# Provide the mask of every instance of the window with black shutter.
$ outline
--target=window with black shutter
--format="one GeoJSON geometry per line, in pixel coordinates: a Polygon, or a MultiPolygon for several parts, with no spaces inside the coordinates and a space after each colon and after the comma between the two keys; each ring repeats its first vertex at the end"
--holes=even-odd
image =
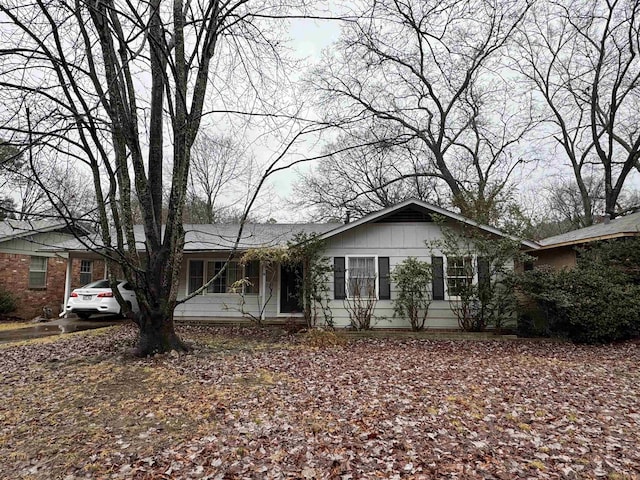
{"type": "Polygon", "coordinates": [[[478,282],[478,289],[480,301],[484,304],[490,300],[491,293],[490,290],[490,265],[488,259],[483,257],[478,257],[477,260],[478,282]]]}
{"type": "Polygon", "coordinates": [[[444,272],[443,257],[438,257],[434,256],[432,259],[432,267],[433,271],[432,275],[432,288],[433,300],[444,300],[444,272]]]}
{"type": "Polygon", "coordinates": [[[334,257],[334,299],[346,299],[345,276],[345,257],[334,257]]]}
{"type": "Polygon", "coordinates": [[[379,300],[390,300],[390,266],[389,257],[379,257],[378,260],[379,289],[379,300]]]}

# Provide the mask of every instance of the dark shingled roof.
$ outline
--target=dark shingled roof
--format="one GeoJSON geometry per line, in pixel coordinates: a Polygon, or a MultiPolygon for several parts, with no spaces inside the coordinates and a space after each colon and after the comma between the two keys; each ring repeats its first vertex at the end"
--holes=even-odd
{"type": "Polygon", "coordinates": [[[597,240],[627,236],[640,235],[640,211],[632,214],[627,215],[616,218],[607,223],[601,223],[562,234],[546,238],[537,242],[544,248],[549,248],[555,246],[577,244],[597,240]]]}
{"type": "MultiPolygon", "coordinates": [[[[238,250],[246,250],[252,248],[285,245],[299,233],[316,234],[322,234],[343,225],[339,223],[311,224],[261,224],[249,223],[244,226],[242,236],[238,246],[238,250]]],[[[185,234],[185,252],[216,251],[228,251],[232,248],[237,236],[239,224],[184,224],[185,234]]],[[[74,239],[59,244],[56,249],[76,251],[87,250],[86,246],[74,239]]],[[[134,232],[139,249],[143,249],[144,233],[141,224],[134,226],[134,232]]],[[[102,243],[98,235],[87,239],[87,245],[99,249],[102,243]]]]}
{"type": "MultiPolygon", "coordinates": [[[[253,223],[245,224],[242,235],[237,248],[242,251],[251,248],[275,246],[284,246],[298,233],[315,233],[324,239],[329,238],[365,224],[374,222],[388,218],[395,213],[411,210],[423,214],[436,214],[472,226],[489,233],[519,241],[523,247],[532,248],[538,248],[538,244],[528,240],[520,239],[504,233],[493,227],[481,224],[455,213],[434,205],[415,199],[410,199],[393,206],[379,210],[347,224],[340,223],[284,224],[273,223],[259,224],[253,223]]],[[[185,233],[185,252],[220,251],[227,251],[231,250],[236,240],[239,224],[192,224],[184,225],[185,233]]],[[[66,242],[58,246],[62,250],[78,251],[88,249],[79,242],[66,242]]],[[[141,225],[135,225],[134,232],[139,251],[144,249],[144,233],[141,225]]],[[[100,249],[100,243],[96,237],[92,248],[100,249]]]]}
{"type": "MultiPolygon", "coordinates": [[[[245,224],[241,240],[238,248],[242,250],[250,248],[285,245],[298,233],[317,234],[322,234],[336,228],[342,224],[329,223],[325,224],[245,224]]],[[[231,249],[236,239],[239,227],[237,224],[230,224],[208,225],[185,225],[185,251],[194,251],[227,250],[231,249]]]]}

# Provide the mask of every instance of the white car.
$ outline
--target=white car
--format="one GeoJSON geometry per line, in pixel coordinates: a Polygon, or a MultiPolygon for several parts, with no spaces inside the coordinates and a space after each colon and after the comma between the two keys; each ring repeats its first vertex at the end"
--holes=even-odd
{"type": "MultiPolygon", "coordinates": [[[[79,288],[73,290],[68,301],[65,309],[66,313],[75,313],[79,318],[86,319],[95,314],[121,314],[121,308],[114,295],[112,290],[109,285],[109,281],[105,279],[96,281],[79,288]]],[[[139,309],[135,294],[130,284],[123,280],[117,280],[117,287],[124,300],[129,304],[134,312],[138,312],[139,309]]]]}

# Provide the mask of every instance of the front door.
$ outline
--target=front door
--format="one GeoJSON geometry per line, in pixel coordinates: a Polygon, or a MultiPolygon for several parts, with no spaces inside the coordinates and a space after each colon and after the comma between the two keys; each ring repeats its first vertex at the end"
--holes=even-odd
{"type": "Polygon", "coordinates": [[[301,290],[302,284],[302,264],[294,265],[282,265],[280,271],[280,313],[300,313],[303,311],[301,290]]]}

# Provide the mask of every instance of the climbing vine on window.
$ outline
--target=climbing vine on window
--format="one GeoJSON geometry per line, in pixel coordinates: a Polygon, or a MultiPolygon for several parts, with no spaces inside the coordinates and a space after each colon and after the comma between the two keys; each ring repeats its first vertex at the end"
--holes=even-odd
{"type": "Polygon", "coordinates": [[[278,275],[278,267],[289,265],[302,265],[302,273],[301,284],[298,289],[307,327],[314,328],[321,319],[326,327],[333,328],[333,319],[329,303],[329,289],[328,284],[330,275],[333,270],[328,258],[324,257],[324,242],[318,238],[316,234],[301,233],[295,235],[286,247],[279,246],[250,249],[241,257],[240,261],[242,265],[259,264],[266,270],[266,275],[264,301],[258,301],[259,308],[257,312],[251,312],[247,310],[245,294],[253,291],[250,277],[242,278],[233,284],[234,290],[242,296],[240,309],[242,314],[248,317],[257,325],[261,325],[266,307],[273,297],[278,275]]]}
{"type": "Polygon", "coordinates": [[[309,328],[316,327],[321,319],[327,328],[334,328],[333,316],[329,304],[329,280],[334,268],[329,259],[324,255],[326,243],[315,234],[301,233],[295,235],[289,244],[290,256],[290,261],[301,263],[303,267],[302,284],[300,289],[305,320],[309,328]]]}

